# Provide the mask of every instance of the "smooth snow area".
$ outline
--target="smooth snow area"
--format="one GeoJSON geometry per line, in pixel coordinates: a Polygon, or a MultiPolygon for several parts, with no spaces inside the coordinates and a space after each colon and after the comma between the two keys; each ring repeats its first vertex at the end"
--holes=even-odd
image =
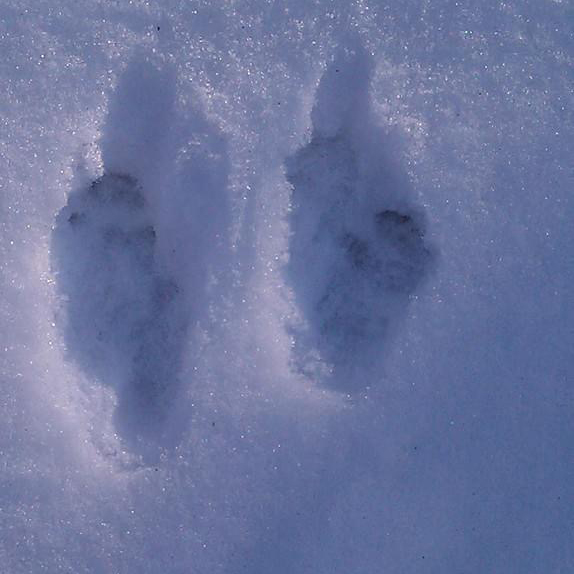
{"type": "Polygon", "coordinates": [[[0,0],[0,384],[0,571],[9,574],[373,574],[390,573],[546,574],[574,572],[574,236],[573,165],[574,7],[569,0],[452,1],[316,0],[189,0],[0,0]]]}

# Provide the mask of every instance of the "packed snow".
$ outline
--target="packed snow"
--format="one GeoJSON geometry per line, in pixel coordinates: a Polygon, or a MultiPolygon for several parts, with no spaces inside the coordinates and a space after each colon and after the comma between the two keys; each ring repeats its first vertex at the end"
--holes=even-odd
{"type": "Polygon", "coordinates": [[[167,0],[0,0],[0,114],[0,382],[0,571],[9,574],[64,573],[210,574],[553,573],[574,571],[573,250],[573,5],[566,0],[453,1],[167,0]]]}

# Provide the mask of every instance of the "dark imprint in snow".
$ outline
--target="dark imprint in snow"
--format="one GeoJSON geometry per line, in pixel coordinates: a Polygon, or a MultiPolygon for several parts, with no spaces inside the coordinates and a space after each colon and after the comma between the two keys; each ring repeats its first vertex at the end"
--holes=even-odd
{"type": "Polygon", "coordinates": [[[115,419],[117,430],[127,438],[157,433],[168,413],[176,392],[180,358],[186,327],[180,307],[179,286],[170,278],[163,275],[156,262],[156,234],[141,186],[136,179],[126,174],[106,173],[84,189],[71,194],[68,203],[61,211],[57,219],[53,240],[53,267],[56,273],[59,291],[66,299],[66,340],[69,356],[91,376],[115,389],[118,401],[115,419]]]}

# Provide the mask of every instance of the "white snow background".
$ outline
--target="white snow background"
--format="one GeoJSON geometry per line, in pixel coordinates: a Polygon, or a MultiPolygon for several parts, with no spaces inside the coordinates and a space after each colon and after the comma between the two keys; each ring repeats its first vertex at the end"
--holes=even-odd
{"type": "Polygon", "coordinates": [[[0,573],[193,574],[566,573],[574,571],[574,362],[572,109],[574,8],[571,0],[379,1],[0,0],[0,376],[0,573]]]}

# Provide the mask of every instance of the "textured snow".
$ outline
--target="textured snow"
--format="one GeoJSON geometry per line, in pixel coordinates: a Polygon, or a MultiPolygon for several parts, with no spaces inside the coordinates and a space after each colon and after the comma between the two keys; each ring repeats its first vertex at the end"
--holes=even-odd
{"type": "Polygon", "coordinates": [[[226,574],[539,573],[574,571],[573,357],[572,47],[572,4],[556,0],[460,2],[300,1],[1,1],[0,6],[0,75],[2,82],[0,148],[0,571],[10,574],[51,573],[226,574]]]}

